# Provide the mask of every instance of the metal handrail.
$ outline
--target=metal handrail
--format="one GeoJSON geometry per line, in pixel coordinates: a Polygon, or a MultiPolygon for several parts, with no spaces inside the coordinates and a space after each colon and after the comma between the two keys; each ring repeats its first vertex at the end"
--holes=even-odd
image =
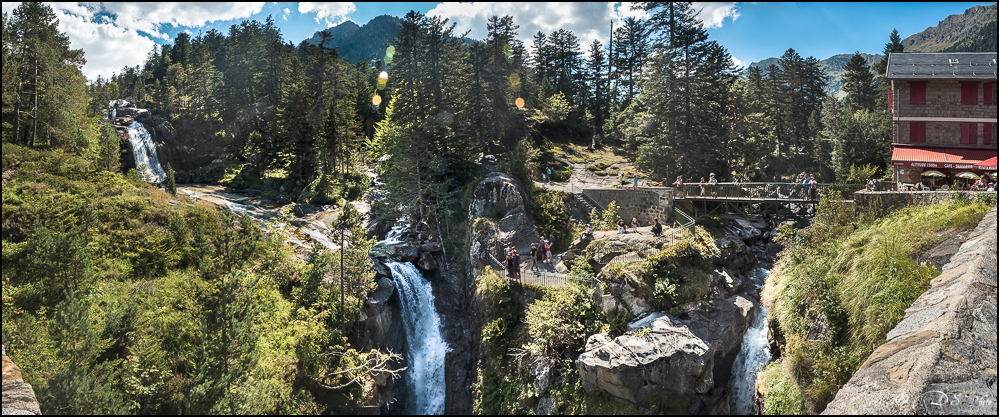
{"type": "Polygon", "coordinates": [[[832,183],[815,185],[796,183],[719,183],[714,185],[708,184],[693,183],[684,185],[678,188],[676,199],[699,198],[705,198],[709,199],[716,198],[724,199],[728,198],[753,199],[773,199],[791,201],[818,201],[821,196],[837,191],[846,192],[843,194],[849,194],[866,188],[866,184],[840,184],[832,183]]]}

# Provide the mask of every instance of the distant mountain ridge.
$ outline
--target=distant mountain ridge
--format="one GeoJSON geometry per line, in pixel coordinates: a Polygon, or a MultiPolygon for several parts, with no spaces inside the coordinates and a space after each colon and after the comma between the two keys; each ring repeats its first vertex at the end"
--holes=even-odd
{"type": "MultiPolygon", "coordinates": [[[[383,15],[374,18],[363,26],[359,26],[350,20],[329,29],[333,38],[324,46],[337,48],[339,55],[349,62],[354,63],[364,61],[383,59],[387,42],[395,39],[403,19],[387,15],[383,15]]],[[[314,36],[305,41],[317,45],[322,41],[318,31],[314,36]]]]}
{"type": "Polygon", "coordinates": [[[975,6],[966,10],[963,14],[957,14],[949,16],[934,26],[905,38],[902,42],[905,52],[940,52],[944,51],[959,52],[991,52],[996,51],[996,36],[997,4],[983,6],[975,6]]]}

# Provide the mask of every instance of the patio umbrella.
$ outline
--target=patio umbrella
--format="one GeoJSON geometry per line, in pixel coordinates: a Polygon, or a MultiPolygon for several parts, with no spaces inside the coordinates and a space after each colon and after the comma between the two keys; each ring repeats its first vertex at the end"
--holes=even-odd
{"type": "Polygon", "coordinates": [[[961,178],[967,179],[976,180],[980,178],[979,176],[971,172],[966,171],[956,174],[956,177],[961,178]]]}
{"type": "Polygon", "coordinates": [[[974,165],[974,169],[977,169],[989,171],[997,171],[997,157],[992,157],[992,158],[974,165]]]}
{"type": "Polygon", "coordinates": [[[933,170],[929,171],[926,171],[920,174],[923,176],[938,177],[946,177],[946,175],[938,171],[934,171],[933,170]]]}

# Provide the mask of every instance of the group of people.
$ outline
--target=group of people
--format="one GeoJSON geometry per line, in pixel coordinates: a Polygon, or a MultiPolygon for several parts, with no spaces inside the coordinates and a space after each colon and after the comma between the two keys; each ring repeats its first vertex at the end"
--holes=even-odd
{"type": "MultiPolygon", "coordinates": [[[[552,255],[551,250],[553,243],[541,236],[539,242],[531,244],[531,251],[530,255],[531,263],[531,268],[536,268],[539,262],[543,262],[552,263],[552,255]]],[[[520,265],[520,255],[512,243],[509,243],[504,250],[505,254],[505,258],[504,263],[507,268],[509,278],[517,280],[521,280],[520,265]]]]}
{"type": "Polygon", "coordinates": [[[802,184],[802,193],[806,198],[815,199],[818,188],[818,184],[814,174],[808,174],[803,172],[798,175],[796,182],[802,184]]]}
{"type": "MultiPolygon", "coordinates": [[[[655,236],[659,236],[662,232],[662,226],[658,220],[659,219],[655,219],[650,223],[648,224],[652,226],[651,232],[655,236]]],[[[622,218],[619,218],[617,222],[618,230],[618,234],[622,234],[627,233],[627,228],[625,222],[622,218]]],[[[633,217],[631,221],[631,227],[633,233],[638,233],[638,227],[641,227],[637,217],[633,217]]]]}
{"type": "MultiPolygon", "coordinates": [[[[700,178],[699,186],[700,190],[700,196],[707,196],[710,187],[710,193],[712,197],[717,197],[717,190],[715,187],[718,183],[715,173],[711,173],[709,176],[709,180],[706,181],[704,177],[700,178]]],[[[676,181],[672,184],[677,188],[677,197],[683,198],[686,194],[684,187],[686,184],[682,175],[677,177],[676,181]]]]}
{"type": "MultiPolygon", "coordinates": [[[[620,182],[621,186],[622,189],[626,189],[627,183],[625,178],[625,174],[622,172],[619,177],[620,182]]],[[[633,190],[637,190],[638,188],[638,179],[637,175],[633,175],[633,190]]]]}
{"type": "Polygon", "coordinates": [[[970,191],[977,192],[975,191],[980,191],[995,192],[995,182],[986,182],[985,177],[986,176],[982,176],[971,186],[970,191]]]}

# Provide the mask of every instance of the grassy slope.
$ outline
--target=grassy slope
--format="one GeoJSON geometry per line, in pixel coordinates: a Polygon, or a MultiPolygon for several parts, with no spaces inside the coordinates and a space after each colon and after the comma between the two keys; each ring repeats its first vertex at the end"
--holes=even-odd
{"type": "Polygon", "coordinates": [[[929,287],[929,281],[940,273],[934,267],[915,264],[917,255],[944,240],[955,231],[973,229],[995,202],[952,201],[926,207],[908,207],[869,224],[850,223],[857,218],[845,212],[845,207],[824,206],[825,212],[808,228],[795,234],[785,234],[786,249],[774,270],[764,295],[771,312],[771,325],[779,330],[785,342],[782,347],[782,366],[774,365],[761,377],[764,391],[777,394],[766,398],[767,413],[779,413],[794,409],[820,413],[876,347],[885,342],[885,335],[903,318],[905,309],[929,287]],[[792,389],[786,386],[789,377],[798,385],[792,389]]]}
{"type": "MultiPolygon", "coordinates": [[[[3,171],[14,174],[3,190],[3,341],[11,357],[25,370],[25,380],[34,386],[45,413],[183,413],[191,388],[199,342],[204,336],[197,323],[201,311],[194,294],[207,283],[190,261],[199,255],[180,233],[200,225],[215,230],[221,228],[217,209],[174,200],[166,193],[134,177],[92,169],[87,161],[61,152],[33,150],[5,143],[3,147],[3,171]],[[66,275],[85,305],[84,318],[66,324],[63,283],[53,277],[61,271],[44,269],[47,264],[59,268],[78,258],[83,266],[80,273],[66,275]],[[86,387],[71,386],[64,380],[77,362],[91,370],[86,379],[97,391],[85,393],[86,387]],[[68,346],[61,332],[69,329],[97,337],[82,348],[68,346]],[[40,224],[56,235],[55,247],[42,245],[40,224]],[[64,244],[68,237],[82,246],[64,244]]],[[[261,309],[252,329],[260,335],[255,348],[260,362],[252,368],[250,379],[237,382],[239,389],[256,394],[241,406],[256,412],[295,412],[302,401],[293,400],[294,366],[298,352],[322,327],[300,315],[279,289],[275,277],[291,278],[301,267],[289,263],[281,245],[260,245],[247,266],[262,280],[253,290],[253,300],[261,309]]]]}

